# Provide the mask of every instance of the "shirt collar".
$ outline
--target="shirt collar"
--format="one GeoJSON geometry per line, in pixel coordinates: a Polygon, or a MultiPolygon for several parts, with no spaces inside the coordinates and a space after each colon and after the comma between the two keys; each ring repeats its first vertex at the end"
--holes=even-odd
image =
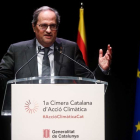
{"type": "MultiPolygon", "coordinates": [[[[36,40],[36,49],[38,53],[38,48],[40,45],[42,50],[44,47],[39,43],[37,39],[36,40]]],[[[54,45],[53,43],[50,47],[51,51],[54,51],[54,45]]]]}

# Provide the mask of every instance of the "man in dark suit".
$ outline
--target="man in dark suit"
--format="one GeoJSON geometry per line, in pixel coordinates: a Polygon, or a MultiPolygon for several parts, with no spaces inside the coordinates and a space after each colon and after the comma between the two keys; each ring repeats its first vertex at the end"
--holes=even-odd
{"type": "Polygon", "coordinates": [[[54,9],[47,6],[43,6],[35,11],[33,15],[32,26],[36,36],[33,40],[25,41],[17,43],[10,45],[10,46],[7,52],[2,59],[1,63],[0,64],[0,85],[4,84],[8,80],[14,79],[15,75],[16,72],[33,56],[39,51],[39,53],[26,65],[17,73],[16,78],[21,78],[38,76],[42,76],[44,72],[42,70],[44,65],[43,63],[44,59],[43,56],[45,56],[45,52],[40,51],[39,46],[43,51],[44,49],[45,48],[49,48],[47,55],[49,63],[49,74],[45,74],[47,75],[54,76],[72,76],[83,77],[94,78],[98,79],[103,80],[109,69],[111,61],[112,51],[112,49],[109,44],[108,47],[106,54],[103,56],[103,51],[99,49],[99,64],[94,72],[92,73],[88,70],[87,66],[86,66],[81,53],[76,43],[65,39],[59,38],[57,38],[57,32],[60,22],[60,17],[58,12],[54,9]],[[65,54],[74,60],[82,65],[87,68],[84,68],[62,54],[61,53],[61,52],[65,54]]]}
{"type": "MultiPolygon", "coordinates": [[[[7,81],[14,79],[16,73],[16,78],[22,78],[40,76],[72,76],[81,77],[94,78],[98,79],[103,80],[108,73],[111,61],[112,50],[109,44],[106,54],[103,57],[103,52],[101,49],[99,52],[99,64],[94,72],[90,72],[85,64],[81,53],[76,43],[62,38],[57,38],[57,33],[60,22],[60,18],[59,14],[55,9],[45,6],[43,6],[35,11],[33,15],[32,26],[36,36],[34,39],[13,44],[11,44],[7,52],[2,59],[0,65],[0,88],[4,93],[5,86],[7,81]],[[30,62],[28,61],[34,56],[35,56],[30,62]],[[67,55],[68,57],[64,56],[67,55]],[[75,63],[78,62],[79,64],[75,63]]],[[[10,104],[10,98],[8,103],[10,104]]]]}

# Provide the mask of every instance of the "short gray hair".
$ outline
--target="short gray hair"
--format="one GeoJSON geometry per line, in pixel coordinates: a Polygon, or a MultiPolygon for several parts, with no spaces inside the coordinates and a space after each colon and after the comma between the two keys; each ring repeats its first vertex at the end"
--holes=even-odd
{"type": "Polygon", "coordinates": [[[35,27],[36,25],[38,20],[38,16],[40,13],[40,12],[49,10],[54,12],[56,16],[57,24],[58,27],[60,23],[60,16],[57,10],[53,8],[47,6],[43,6],[39,8],[34,11],[33,16],[32,25],[33,23],[35,27]]]}

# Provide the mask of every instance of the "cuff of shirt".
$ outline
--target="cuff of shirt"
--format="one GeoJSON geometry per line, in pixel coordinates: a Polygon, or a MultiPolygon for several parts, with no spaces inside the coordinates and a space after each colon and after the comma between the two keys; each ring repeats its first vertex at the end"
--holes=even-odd
{"type": "Polygon", "coordinates": [[[110,67],[108,70],[104,70],[100,67],[99,63],[98,65],[101,70],[105,75],[109,75],[110,67]]]}

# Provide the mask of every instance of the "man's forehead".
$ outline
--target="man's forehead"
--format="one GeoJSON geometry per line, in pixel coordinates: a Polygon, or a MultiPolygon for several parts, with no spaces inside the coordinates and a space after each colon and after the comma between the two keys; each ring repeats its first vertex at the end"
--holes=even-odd
{"type": "Polygon", "coordinates": [[[41,11],[38,16],[38,18],[51,18],[49,19],[54,18],[56,19],[56,16],[54,11],[48,10],[44,10],[46,11],[41,11]]]}

